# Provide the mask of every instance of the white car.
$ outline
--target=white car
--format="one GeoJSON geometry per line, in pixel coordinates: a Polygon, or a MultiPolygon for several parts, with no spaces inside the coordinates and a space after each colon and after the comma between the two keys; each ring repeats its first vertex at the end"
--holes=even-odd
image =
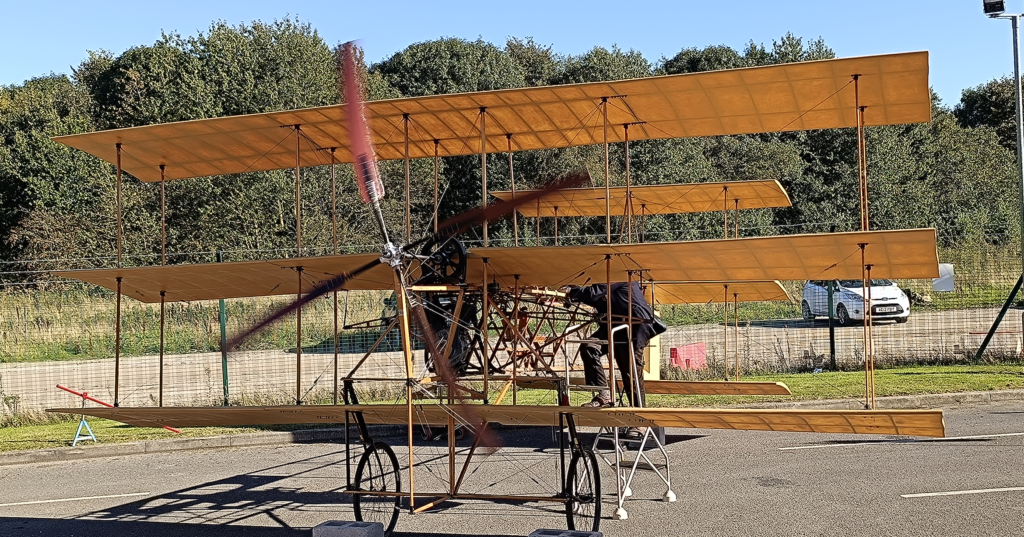
{"type": "MultiPolygon", "coordinates": [[[[910,313],[910,302],[905,292],[894,282],[884,279],[872,279],[870,293],[873,320],[894,320],[898,323],[907,323],[910,313]]],[[[854,321],[864,321],[863,280],[833,280],[834,317],[839,325],[847,325],[854,321]]],[[[803,288],[803,297],[801,305],[803,320],[812,321],[819,316],[828,317],[828,281],[808,281],[803,288]]]]}

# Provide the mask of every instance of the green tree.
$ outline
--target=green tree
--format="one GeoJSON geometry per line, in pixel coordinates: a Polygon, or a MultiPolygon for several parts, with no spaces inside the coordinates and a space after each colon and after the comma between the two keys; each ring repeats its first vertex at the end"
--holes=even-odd
{"type": "Polygon", "coordinates": [[[471,41],[455,38],[444,38],[436,40],[417,43],[372,66],[369,72],[380,74],[386,82],[407,97],[480,91],[520,87],[527,85],[524,69],[504,51],[494,45],[481,40],[471,41]]]}
{"type": "Polygon", "coordinates": [[[966,89],[962,91],[960,102],[954,107],[953,113],[962,126],[974,128],[979,127],[989,127],[995,129],[1001,144],[1008,149],[1015,151],[1017,143],[1016,139],[1015,94],[1012,77],[1003,77],[972,88],[966,89]]]}

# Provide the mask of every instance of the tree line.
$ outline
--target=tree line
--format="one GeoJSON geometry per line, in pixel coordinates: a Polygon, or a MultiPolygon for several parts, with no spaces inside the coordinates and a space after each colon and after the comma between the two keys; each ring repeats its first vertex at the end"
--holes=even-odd
{"type": "MultiPolygon", "coordinates": [[[[113,166],[49,140],[53,136],[176,121],[327,105],[339,102],[336,52],[308,23],[287,19],[234,26],[218,21],[196,35],[165,34],[153,44],[134,47],[119,55],[94,50],[72,73],[53,73],[0,89],[0,259],[8,268],[43,269],[112,266],[116,241],[113,166]]],[[[997,79],[966,91],[951,108],[932,95],[932,123],[867,128],[872,229],[937,227],[945,247],[968,242],[1017,245],[1020,233],[1012,79],[997,79]]],[[[724,45],[685,47],[672,57],[650,62],[637,51],[598,47],[579,55],[563,54],[530,38],[509,38],[503,45],[453,38],[416,43],[375,64],[364,65],[366,99],[378,99],[634,78],[833,58],[836,54],[821,38],[807,41],[788,33],[768,46],[752,43],[740,51],[724,45]]],[[[634,185],[758,179],[778,179],[792,196],[792,208],[748,211],[740,215],[743,236],[855,230],[859,222],[855,130],[833,130],[631,142],[630,177],[634,185]]],[[[174,262],[211,261],[210,252],[225,250],[229,259],[294,256],[295,219],[292,176],[288,170],[167,182],[168,248],[174,262]]],[[[124,187],[125,252],[130,265],[160,262],[159,187],[127,177],[124,187]]],[[[603,170],[603,147],[577,147],[514,154],[517,188],[531,188],[573,169],[603,170]]],[[[315,255],[332,252],[329,170],[319,167],[304,170],[303,241],[315,255]]],[[[375,250],[380,240],[358,197],[348,164],[338,170],[339,239],[344,251],[375,250]]],[[[478,156],[441,159],[441,219],[479,204],[480,166],[478,156]]],[[[718,237],[721,232],[721,216],[711,213],[647,217],[647,240],[682,240],[718,237]]],[[[433,161],[425,159],[412,162],[413,226],[426,231],[433,215],[433,161]]],[[[380,164],[389,193],[384,211],[394,229],[402,228],[404,171],[401,161],[380,164]]],[[[604,218],[559,221],[562,243],[604,240],[604,218]]],[[[488,184],[493,191],[510,188],[506,154],[494,154],[488,159],[488,184]]],[[[612,145],[611,184],[624,184],[625,154],[621,144],[612,145]]],[[[511,223],[492,224],[491,240],[511,240],[511,223]]],[[[533,221],[520,234],[533,244],[533,221]]],[[[550,236],[552,223],[544,221],[541,236],[550,236]]]]}

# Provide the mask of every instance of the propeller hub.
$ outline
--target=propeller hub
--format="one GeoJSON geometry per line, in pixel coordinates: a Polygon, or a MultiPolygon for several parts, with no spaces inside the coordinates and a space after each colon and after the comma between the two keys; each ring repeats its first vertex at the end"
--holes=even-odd
{"type": "Polygon", "coordinates": [[[385,246],[381,257],[380,258],[381,263],[391,266],[396,268],[400,266],[403,257],[401,248],[390,242],[388,242],[385,246]]]}

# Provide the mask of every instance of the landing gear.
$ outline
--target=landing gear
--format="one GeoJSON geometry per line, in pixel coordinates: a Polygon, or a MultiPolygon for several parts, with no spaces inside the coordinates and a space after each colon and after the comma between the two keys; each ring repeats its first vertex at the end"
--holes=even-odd
{"type": "MultiPolygon", "coordinates": [[[[363,453],[358,464],[355,476],[356,490],[384,493],[398,493],[401,487],[399,469],[397,458],[391,447],[382,442],[374,442],[363,453]]],[[[397,495],[355,494],[353,498],[354,513],[357,521],[366,522],[381,522],[384,527],[384,535],[388,536],[394,530],[400,510],[401,497],[397,495]]]]}
{"type": "Polygon", "coordinates": [[[598,531],[601,514],[601,503],[600,473],[594,453],[588,449],[575,450],[571,460],[564,493],[567,500],[566,505],[567,524],[569,530],[587,531],[598,531]]]}

